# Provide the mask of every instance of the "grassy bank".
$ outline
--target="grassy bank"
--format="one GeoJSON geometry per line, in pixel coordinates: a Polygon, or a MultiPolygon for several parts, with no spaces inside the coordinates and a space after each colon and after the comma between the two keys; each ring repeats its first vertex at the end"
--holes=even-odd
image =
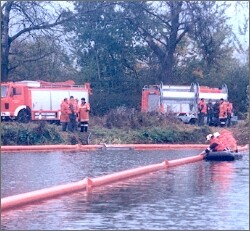
{"type": "MultiPolygon", "coordinates": [[[[13,122],[1,122],[1,145],[34,145],[38,144],[42,145],[51,144],[87,144],[87,139],[90,131],[91,133],[90,144],[98,144],[102,143],[111,144],[136,144],[140,143],[145,144],[167,143],[174,144],[178,143],[181,144],[193,143],[194,144],[204,144],[206,135],[213,132],[221,130],[218,128],[206,126],[199,127],[195,125],[184,124],[180,121],[173,117],[169,117],[159,114],[146,114],[122,108],[111,112],[107,115],[103,117],[92,117],[90,123],[88,133],[81,133],[77,131],[73,133],[61,131],[61,126],[55,125],[42,121],[25,124],[13,122]]],[[[229,128],[233,133],[238,142],[239,145],[247,144],[249,143],[248,120],[246,121],[239,121],[239,123],[229,128]]]]}

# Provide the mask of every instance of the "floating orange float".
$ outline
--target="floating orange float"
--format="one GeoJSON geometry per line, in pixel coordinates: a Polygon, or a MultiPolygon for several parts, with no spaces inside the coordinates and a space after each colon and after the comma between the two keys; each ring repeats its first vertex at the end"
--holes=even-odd
{"type": "MultiPolygon", "coordinates": [[[[2,211],[15,208],[18,206],[24,205],[32,202],[39,201],[51,198],[58,196],[83,190],[87,190],[91,188],[121,180],[132,177],[167,168],[184,164],[191,163],[198,161],[203,160],[204,156],[203,154],[197,154],[199,155],[179,159],[167,161],[167,160],[160,163],[136,168],[123,171],[102,176],[94,178],[86,178],[80,181],[62,185],[52,187],[12,196],[1,198],[1,209],[2,211]]],[[[241,151],[249,149],[248,145],[237,148],[241,151]]],[[[150,146],[146,145],[133,145],[139,148],[143,148],[147,147],[149,149],[150,146]]],[[[181,146],[174,145],[176,147],[194,148],[190,145],[185,145],[181,146]]],[[[58,146],[62,147],[64,145],[52,145],[52,147],[58,146]]],[[[66,148],[71,148],[71,146],[65,145],[66,148]]],[[[166,145],[161,145],[157,147],[159,147],[166,146],[166,145]]],[[[19,148],[19,152],[24,149],[19,148]]],[[[51,145],[46,146],[51,148],[51,145]]],[[[171,145],[167,145],[168,147],[173,146],[171,145]]],[[[12,150],[15,150],[14,145],[12,150]]],[[[204,147],[200,145],[199,148],[204,147]]],[[[42,146],[36,146],[36,148],[40,147],[42,146]]],[[[80,150],[81,146],[77,148],[80,150]]],[[[125,147],[123,145],[119,147],[125,147]]],[[[158,145],[152,145],[156,147],[158,145]]],[[[21,146],[26,148],[26,146],[21,146]]]]}

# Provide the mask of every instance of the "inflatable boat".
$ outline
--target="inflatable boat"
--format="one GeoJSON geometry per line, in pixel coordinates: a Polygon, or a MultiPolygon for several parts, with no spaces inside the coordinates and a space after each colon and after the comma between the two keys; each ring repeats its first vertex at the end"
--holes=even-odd
{"type": "Polygon", "coordinates": [[[222,151],[218,152],[211,152],[205,155],[204,160],[211,161],[232,161],[237,160],[242,158],[242,154],[238,153],[234,153],[226,151],[222,151]]]}

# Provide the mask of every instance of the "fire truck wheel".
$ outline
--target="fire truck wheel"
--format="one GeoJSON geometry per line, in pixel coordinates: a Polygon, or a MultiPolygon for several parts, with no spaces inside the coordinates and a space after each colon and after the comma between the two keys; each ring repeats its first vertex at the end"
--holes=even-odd
{"type": "Polygon", "coordinates": [[[22,123],[26,123],[30,122],[31,118],[31,114],[28,110],[24,109],[22,110],[18,113],[17,120],[17,121],[22,123]]]}

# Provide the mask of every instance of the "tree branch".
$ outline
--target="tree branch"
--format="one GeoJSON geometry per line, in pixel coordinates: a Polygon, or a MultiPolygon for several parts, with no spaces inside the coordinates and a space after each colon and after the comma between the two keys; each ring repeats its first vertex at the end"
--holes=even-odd
{"type": "Polygon", "coordinates": [[[34,31],[32,30],[48,29],[61,24],[65,23],[65,22],[70,20],[76,16],[74,15],[73,15],[60,21],[58,20],[62,17],[61,16],[60,14],[59,16],[54,23],[50,24],[39,25],[28,27],[30,28],[25,28],[22,30],[21,30],[15,35],[11,37],[10,38],[10,42],[14,41],[16,39],[23,34],[27,32],[34,31]]]}
{"type": "Polygon", "coordinates": [[[22,64],[30,62],[34,62],[40,60],[49,55],[53,53],[54,52],[50,52],[46,53],[41,56],[36,58],[32,58],[24,60],[20,63],[15,65],[15,66],[10,67],[9,70],[10,71],[15,69],[22,64]]]}

